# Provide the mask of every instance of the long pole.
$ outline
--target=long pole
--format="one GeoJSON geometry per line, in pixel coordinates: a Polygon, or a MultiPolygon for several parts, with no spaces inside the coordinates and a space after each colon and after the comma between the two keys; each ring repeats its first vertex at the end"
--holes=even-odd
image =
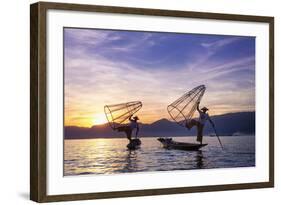
{"type": "Polygon", "coordinates": [[[223,149],[223,146],[220,139],[218,134],[217,133],[215,126],[214,125],[212,126],[214,130],[219,142],[222,149],[223,149]]]}

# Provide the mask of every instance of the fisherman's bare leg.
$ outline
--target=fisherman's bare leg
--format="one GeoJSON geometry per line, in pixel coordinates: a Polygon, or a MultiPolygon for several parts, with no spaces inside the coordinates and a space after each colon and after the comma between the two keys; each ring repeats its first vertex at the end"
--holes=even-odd
{"type": "Polygon", "coordinates": [[[116,128],[113,130],[117,130],[119,132],[125,132],[128,128],[128,126],[121,126],[116,128]]]}
{"type": "Polygon", "coordinates": [[[187,121],[185,126],[187,127],[185,128],[191,129],[192,127],[197,125],[197,121],[193,119],[189,121],[187,121]]]}
{"type": "Polygon", "coordinates": [[[132,130],[128,128],[125,132],[128,140],[131,141],[132,134],[132,130]]]}
{"type": "Polygon", "coordinates": [[[135,136],[136,140],[138,138],[139,128],[136,128],[136,132],[135,136]]]}
{"type": "Polygon", "coordinates": [[[126,136],[130,142],[131,140],[132,131],[131,128],[128,126],[122,126],[115,129],[119,132],[125,132],[126,136]]]}
{"type": "Polygon", "coordinates": [[[203,136],[203,130],[204,126],[200,123],[198,121],[197,128],[197,141],[201,143],[199,144],[202,144],[203,136]]]}

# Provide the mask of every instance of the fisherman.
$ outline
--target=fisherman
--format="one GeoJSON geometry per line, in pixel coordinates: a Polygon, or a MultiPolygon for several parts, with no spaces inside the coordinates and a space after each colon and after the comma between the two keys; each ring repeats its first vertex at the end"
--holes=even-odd
{"type": "Polygon", "coordinates": [[[197,141],[201,143],[199,144],[202,144],[203,136],[203,132],[204,126],[207,120],[210,122],[213,127],[214,127],[214,123],[213,122],[209,116],[207,112],[209,109],[205,107],[204,107],[200,109],[199,108],[200,101],[199,103],[198,101],[197,106],[197,111],[199,112],[199,116],[198,120],[193,119],[187,122],[186,125],[187,128],[190,129],[194,126],[198,127],[197,128],[197,141]]]}
{"type": "Polygon", "coordinates": [[[134,116],[132,119],[132,114],[129,119],[130,123],[130,125],[129,125],[132,131],[135,129],[136,129],[135,138],[137,139],[138,138],[139,126],[138,122],[137,121],[139,120],[138,116],[134,116]]]}
{"type": "Polygon", "coordinates": [[[130,123],[127,125],[116,128],[118,132],[123,132],[121,131],[125,132],[127,137],[129,141],[131,141],[133,130],[137,129],[136,130],[135,138],[137,139],[138,138],[139,126],[138,122],[136,122],[140,119],[136,116],[131,115],[129,118],[130,123]]]}

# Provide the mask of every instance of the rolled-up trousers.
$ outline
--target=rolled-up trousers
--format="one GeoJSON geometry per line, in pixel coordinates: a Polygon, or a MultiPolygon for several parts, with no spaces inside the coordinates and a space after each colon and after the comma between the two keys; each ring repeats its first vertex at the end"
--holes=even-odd
{"type": "Polygon", "coordinates": [[[204,125],[199,122],[196,120],[193,119],[191,120],[186,123],[186,127],[190,129],[194,126],[198,127],[197,128],[197,141],[201,143],[202,143],[203,137],[203,131],[204,125]]]}

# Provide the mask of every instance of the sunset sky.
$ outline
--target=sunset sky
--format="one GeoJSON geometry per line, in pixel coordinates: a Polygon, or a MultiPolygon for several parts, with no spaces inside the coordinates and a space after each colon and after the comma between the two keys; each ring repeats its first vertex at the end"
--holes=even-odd
{"type": "Polygon", "coordinates": [[[186,92],[199,85],[204,84],[207,88],[201,104],[208,107],[210,115],[242,111],[255,111],[255,37],[250,37],[186,34],[143,32],[64,28],[64,35],[65,109],[65,125],[72,125],[84,127],[89,127],[107,122],[103,110],[105,105],[133,101],[142,101],[144,107],[137,113],[142,123],[150,123],[163,118],[170,119],[166,110],[167,106],[186,92]]]}

